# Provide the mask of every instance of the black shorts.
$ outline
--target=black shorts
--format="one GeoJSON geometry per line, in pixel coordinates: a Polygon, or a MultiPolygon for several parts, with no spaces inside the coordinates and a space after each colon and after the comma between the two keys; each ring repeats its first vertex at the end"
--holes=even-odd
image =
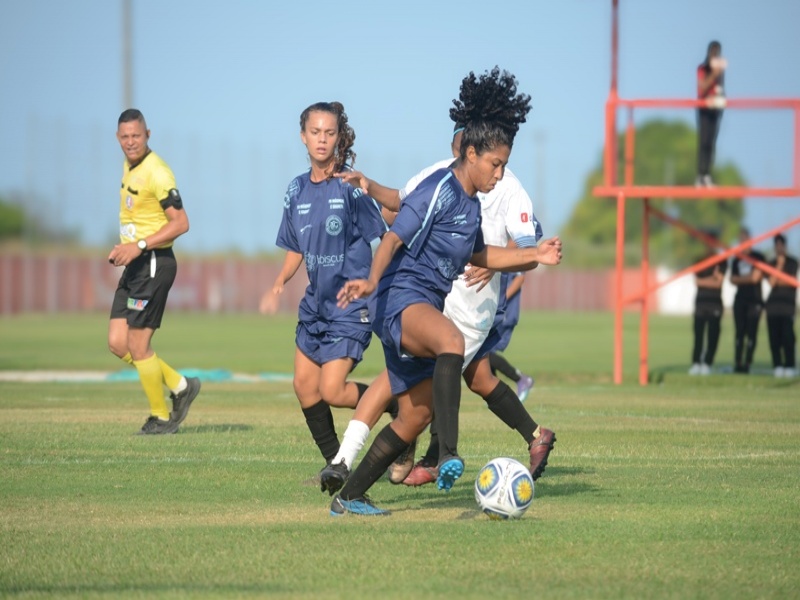
{"type": "Polygon", "coordinates": [[[175,279],[177,271],[177,263],[172,249],[158,249],[145,252],[126,267],[119,281],[112,305],[110,319],[125,318],[129,327],[159,329],[169,293],[175,279]]]}

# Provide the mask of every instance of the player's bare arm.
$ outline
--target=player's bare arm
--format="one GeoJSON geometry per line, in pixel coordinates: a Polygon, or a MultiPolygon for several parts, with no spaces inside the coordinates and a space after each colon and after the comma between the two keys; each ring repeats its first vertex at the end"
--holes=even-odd
{"type": "Polygon", "coordinates": [[[368,178],[362,173],[358,171],[350,171],[346,172],[336,173],[334,176],[339,178],[355,187],[360,187],[371,197],[384,207],[391,211],[398,212],[400,205],[400,199],[399,190],[384,186],[368,178]]]}
{"type": "Polygon", "coordinates": [[[515,248],[507,248],[488,245],[481,251],[472,255],[471,263],[501,271],[507,271],[530,270],[541,264],[554,266],[560,264],[562,257],[562,242],[557,236],[541,242],[538,247],[515,248]]]}
{"type": "Polygon", "coordinates": [[[303,254],[291,251],[287,251],[282,268],[275,280],[271,289],[266,291],[262,296],[259,306],[259,310],[261,314],[276,314],[279,302],[279,296],[283,293],[284,289],[285,283],[292,279],[303,262],[303,254]]]}
{"type": "Polygon", "coordinates": [[[340,308],[344,308],[352,301],[370,295],[377,287],[379,281],[395,254],[404,243],[396,233],[389,231],[383,237],[374,255],[368,280],[359,279],[346,282],[337,295],[337,304],[340,308]]]}
{"type": "Polygon", "coordinates": [[[160,248],[172,242],[189,230],[189,221],[185,209],[169,206],[163,211],[168,221],[160,230],[144,238],[146,245],[145,250],[140,249],[137,242],[118,244],[114,247],[108,257],[108,262],[117,266],[126,266],[141,255],[146,250],[160,248]]]}

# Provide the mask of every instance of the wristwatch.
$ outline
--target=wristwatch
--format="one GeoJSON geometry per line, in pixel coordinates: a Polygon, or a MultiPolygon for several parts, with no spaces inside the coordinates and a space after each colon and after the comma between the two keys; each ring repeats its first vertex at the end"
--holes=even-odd
{"type": "Polygon", "coordinates": [[[137,241],[137,245],[140,250],[143,251],[147,250],[147,243],[145,239],[141,239],[137,241]]]}

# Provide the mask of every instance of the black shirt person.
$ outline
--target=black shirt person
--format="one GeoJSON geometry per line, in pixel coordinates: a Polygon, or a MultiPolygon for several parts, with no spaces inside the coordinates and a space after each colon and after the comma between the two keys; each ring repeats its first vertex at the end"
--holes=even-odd
{"type": "MultiPolygon", "coordinates": [[[[767,323],[774,373],[776,377],[797,377],[796,358],[796,337],[794,328],[797,306],[797,288],[792,285],[781,280],[774,276],[769,276],[769,282],[772,287],[766,303],[767,323]]],[[[769,263],[783,273],[796,277],[798,270],[798,259],[788,255],[786,251],[786,240],[783,235],[779,234],[774,237],[775,258],[769,263]]]]}
{"type": "MultiPolygon", "coordinates": [[[[732,262],[730,279],[731,283],[738,288],[734,299],[733,310],[735,330],[735,373],[749,373],[757,341],[758,327],[761,313],[763,309],[763,302],[761,284],[764,273],[747,261],[735,256],[732,262]]],[[[756,260],[766,262],[764,255],[750,248],[742,253],[756,260]]],[[[742,244],[751,238],[748,229],[743,227],[740,231],[739,240],[742,244]]]]}
{"type": "MultiPolygon", "coordinates": [[[[726,262],[721,262],[696,273],[697,294],[695,300],[695,306],[693,323],[694,339],[692,355],[692,366],[689,371],[689,375],[710,375],[719,340],[721,329],[721,321],[723,310],[721,291],[726,269],[726,262]]],[[[705,257],[713,256],[713,253],[705,257]]]]}

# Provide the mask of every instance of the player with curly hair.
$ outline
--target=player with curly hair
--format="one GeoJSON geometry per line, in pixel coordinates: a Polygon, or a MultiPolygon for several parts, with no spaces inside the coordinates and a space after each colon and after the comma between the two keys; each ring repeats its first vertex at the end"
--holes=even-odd
{"type": "Polygon", "coordinates": [[[274,313],[285,285],[305,261],[309,284],[299,306],[294,367],[294,389],[312,436],[326,462],[336,455],[340,447],[330,406],[354,408],[368,385],[347,380],[348,375],[361,360],[371,340],[371,312],[365,296],[344,307],[337,306],[336,293],[347,280],[368,276],[374,247],[388,228],[381,215],[381,207],[372,198],[363,198],[364,192],[331,175],[349,167],[356,158],[352,148],[356,137],[341,103],[335,102],[320,102],[307,107],[300,116],[301,139],[308,151],[311,168],[291,181],[284,199],[284,210],[276,244],[286,250],[284,263],[271,289],[264,294],[260,306],[261,313],[274,313]]]}
{"type": "Polygon", "coordinates": [[[468,264],[500,270],[528,270],[539,264],[558,264],[561,259],[561,242],[556,237],[537,247],[509,248],[486,245],[483,240],[478,192],[489,193],[503,177],[515,136],[530,109],[530,96],[518,93],[516,78],[498,68],[477,77],[471,72],[462,82],[459,99],[455,99],[450,118],[465,125],[457,162],[453,168],[443,168],[428,176],[402,203],[390,230],[385,234],[375,254],[368,279],[347,281],[338,293],[340,307],[376,292],[376,314],[373,329],[382,341],[391,390],[399,400],[399,415],[378,434],[365,456],[331,504],[332,516],[349,512],[366,515],[387,514],[364,495],[392,463],[427,426],[434,411],[443,424],[438,434],[445,450],[440,457],[437,486],[448,491],[464,471],[464,462],[457,454],[457,418],[460,402],[460,382],[465,350],[464,336],[443,313],[445,299],[454,281],[468,264]]]}
{"type": "MultiPolygon", "coordinates": [[[[525,277],[520,273],[501,273],[469,265],[455,281],[445,301],[444,313],[465,337],[465,355],[463,376],[470,390],[482,397],[490,410],[510,428],[517,431],[528,445],[531,475],[535,481],[543,472],[556,439],[554,431],[539,426],[520,403],[524,398],[496,377],[492,360],[494,352],[505,348],[519,313],[519,287],[509,290],[518,302],[507,303],[505,279],[510,276],[525,277]]],[[[481,207],[481,228],[484,241],[493,245],[526,247],[536,245],[543,236],[542,228],[534,213],[530,198],[515,175],[507,168],[503,177],[489,194],[478,193],[481,207]]],[[[339,451],[331,462],[321,473],[321,488],[332,495],[342,487],[358,454],[391,397],[388,374],[384,380],[383,374],[371,386],[362,399],[345,431],[339,451]]],[[[452,157],[429,166],[411,178],[402,189],[388,188],[355,171],[339,174],[342,178],[362,187],[377,201],[395,214],[403,200],[430,174],[442,168],[454,166],[453,157],[459,157],[464,126],[456,122],[451,143],[452,157]]],[[[437,482],[440,451],[435,415],[430,427],[430,441],[424,456],[415,463],[416,441],[389,466],[388,477],[391,483],[418,486],[437,482]]]]}

